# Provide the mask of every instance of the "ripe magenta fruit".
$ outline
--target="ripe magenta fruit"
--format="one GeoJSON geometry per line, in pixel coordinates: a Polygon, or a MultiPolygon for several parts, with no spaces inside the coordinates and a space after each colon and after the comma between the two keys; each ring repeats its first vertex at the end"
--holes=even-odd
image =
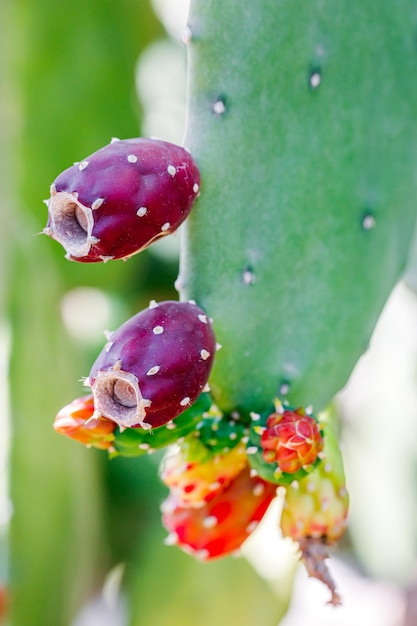
{"type": "Polygon", "coordinates": [[[209,320],[201,308],[192,302],[165,301],[158,304],[154,302],[148,308],[134,316],[109,336],[109,340],[91,368],[87,384],[91,386],[94,397],[96,410],[124,428],[140,426],[144,428],[158,427],[172,420],[193,404],[207,383],[216,349],[215,337],[209,320]]]}
{"type": "Polygon", "coordinates": [[[199,191],[200,181],[199,171],[190,154],[182,147],[163,141],[147,138],[116,140],[61,173],[51,186],[51,196],[48,202],[48,221],[44,232],[59,242],[65,249],[69,259],[84,262],[97,262],[128,257],[142,250],[161,237],[174,232],[187,216],[199,191]]]}

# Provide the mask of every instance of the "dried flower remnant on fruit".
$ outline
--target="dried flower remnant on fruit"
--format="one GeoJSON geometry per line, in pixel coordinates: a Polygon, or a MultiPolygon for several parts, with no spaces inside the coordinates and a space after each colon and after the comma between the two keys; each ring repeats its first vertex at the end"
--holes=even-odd
{"type": "Polygon", "coordinates": [[[48,221],[44,232],[59,242],[64,248],[69,259],[84,262],[100,262],[112,259],[126,258],[141,251],[159,238],[174,232],[188,215],[199,192],[200,178],[198,169],[189,152],[180,146],[168,142],[147,138],[114,141],[91,155],[86,159],[62,172],[53,183],[48,204],[48,221]]]}

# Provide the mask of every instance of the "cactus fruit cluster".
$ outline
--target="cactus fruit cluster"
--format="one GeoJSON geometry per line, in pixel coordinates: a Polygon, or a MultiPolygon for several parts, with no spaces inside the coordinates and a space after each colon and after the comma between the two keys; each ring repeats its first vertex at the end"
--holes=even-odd
{"type": "Polygon", "coordinates": [[[297,542],[309,572],[329,585],[334,605],[340,601],[324,565],[328,547],[342,536],[347,516],[348,498],[337,439],[331,424],[320,416],[346,381],[368,343],[382,307],[405,266],[415,219],[417,143],[413,9],[409,0],[389,1],[384,11],[376,11],[372,4],[342,2],[337,9],[327,0],[299,4],[260,0],[244,10],[231,0],[192,0],[186,37],[189,59],[188,119],[183,148],[153,139],[117,140],[60,174],[51,187],[46,233],[64,245],[68,259],[89,262],[126,259],[177,228],[185,220],[177,285],[180,301],[153,303],[110,335],[85,382],[92,394],[65,407],[56,418],[55,429],[88,445],[104,448],[112,455],[134,456],[168,447],[159,475],[170,491],[162,509],[162,518],[171,542],[205,561],[237,551],[262,518],[279,487],[287,491],[280,530],[297,542]],[[377,63],[367,62],[369,41],[377,63]]]}

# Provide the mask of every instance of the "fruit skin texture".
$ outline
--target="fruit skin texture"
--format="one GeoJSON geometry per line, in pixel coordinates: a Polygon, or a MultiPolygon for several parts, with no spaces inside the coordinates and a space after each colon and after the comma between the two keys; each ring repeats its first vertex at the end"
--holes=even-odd
{"type": "Polygon", "coordinates": [[[128,257],[146,248],[154,241],[175,231],[187,216],[199,192],[200,178],[198,169],[191,155],[182,147],[163,141],[147,138],[116,140],[61,173],[51,186],[51,196],[48,202],[48,221],[44,232],[62,244],[67,253],[67,258],[83,262],[97,262],[128,257]]]}
{"type": "Polygon", "coordinates": [[[167,543],[176,545],[185,551],[204,561],[224,556],[238,550],[244,542],[254,530],[262,518],[276,494],[276,486],[257,477],[251,477],[248,466],[237,476],[226,490],[220,492],[213,500],[199,508],[185,506],[172,492],[162,505],[162,521],[169,534],[167,543]]]}
{"type": "Polygon", "coordinates": [[[240,444],[225,454],[213,453],[192,434],[180,446],[178,450],[168,452],[161,464],[160,473],[161,480],[169,487],[171,492],[183,506],[200,507],[214,499],[220,492],[225,490],[242,470],[249,465],[244,444],[240,444]]]}
{"type": "Polygon", "coordinates": [[[312,414],[308,414],[303,408],[294,409],[288,406],[284,406],[277,400],[275,404],[275,411],[264,416],[253,414],[248,452],[252,467],[265,479],[278,484],[287,484],[304,477],[319,463],[324,444],[323,437],[318,421],[312,414]]]}
{"type": "Polygon", "coordinates": [[[89,395],[75,399],[69,404],[62,408],[57,414],[53,425],[56,432],[67,436],[85,445],[105,450],[111,448],[115,437],[114,432],[116,428],[116,424],[112,421],[102,416],[94,417],[94,399],[92,394],[89,395]]]}
{"type": "Polygon", "coordinates": [[[104,415],[123,428],[130,427],[155,428],[167,423],[182,413],[193,404],[207,383],[216,350],[216,342],[210,321],[202,310],[193,302],[166,301],[158,303],[152,302],[149,307],[132,317],[108,337],[108,342],[93,365],[86,383],[91,386],[98,414],[104,415]]]}

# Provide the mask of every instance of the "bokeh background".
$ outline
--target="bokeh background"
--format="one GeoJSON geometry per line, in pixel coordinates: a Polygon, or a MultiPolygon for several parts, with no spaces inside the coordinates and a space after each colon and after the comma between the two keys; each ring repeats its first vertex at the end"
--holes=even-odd
{"type": "Polygon", "coordinates": [[[345,604],[342,608],[327,607],[328,593],[297,566],[295,547],[278,535],[278,500],[239,556],[203,565],[165,543],[158,508],[166,492],[156,475],[160,456],[108,460],[106,453],[79,445],[54,433],[52,423],[58,409],[83,393],[81,380],[104,342],[103,330],[113,329],[154,299],[178,298],[173,285],[178,271],[179,234],[169,238],[130,260],[91,266],[66,261],[59,245],[40,234],[45,224],[49,186],[59,172],[109,142],[112,137],[156,136],[181,144],[185,124],[186,52],[180,40],[188,9],[187,0],[62,0],[0,0],[0,605],[1,625],[26,626],[276,626],[414,626],[417,622],[416,570],[417,508],[417,335],[416,260],[412,256],[408,273],[392,294],[367,351],[337,401],[343,424],[343,448],[352,503],[349,532],[330,564],[345,604]]]}

